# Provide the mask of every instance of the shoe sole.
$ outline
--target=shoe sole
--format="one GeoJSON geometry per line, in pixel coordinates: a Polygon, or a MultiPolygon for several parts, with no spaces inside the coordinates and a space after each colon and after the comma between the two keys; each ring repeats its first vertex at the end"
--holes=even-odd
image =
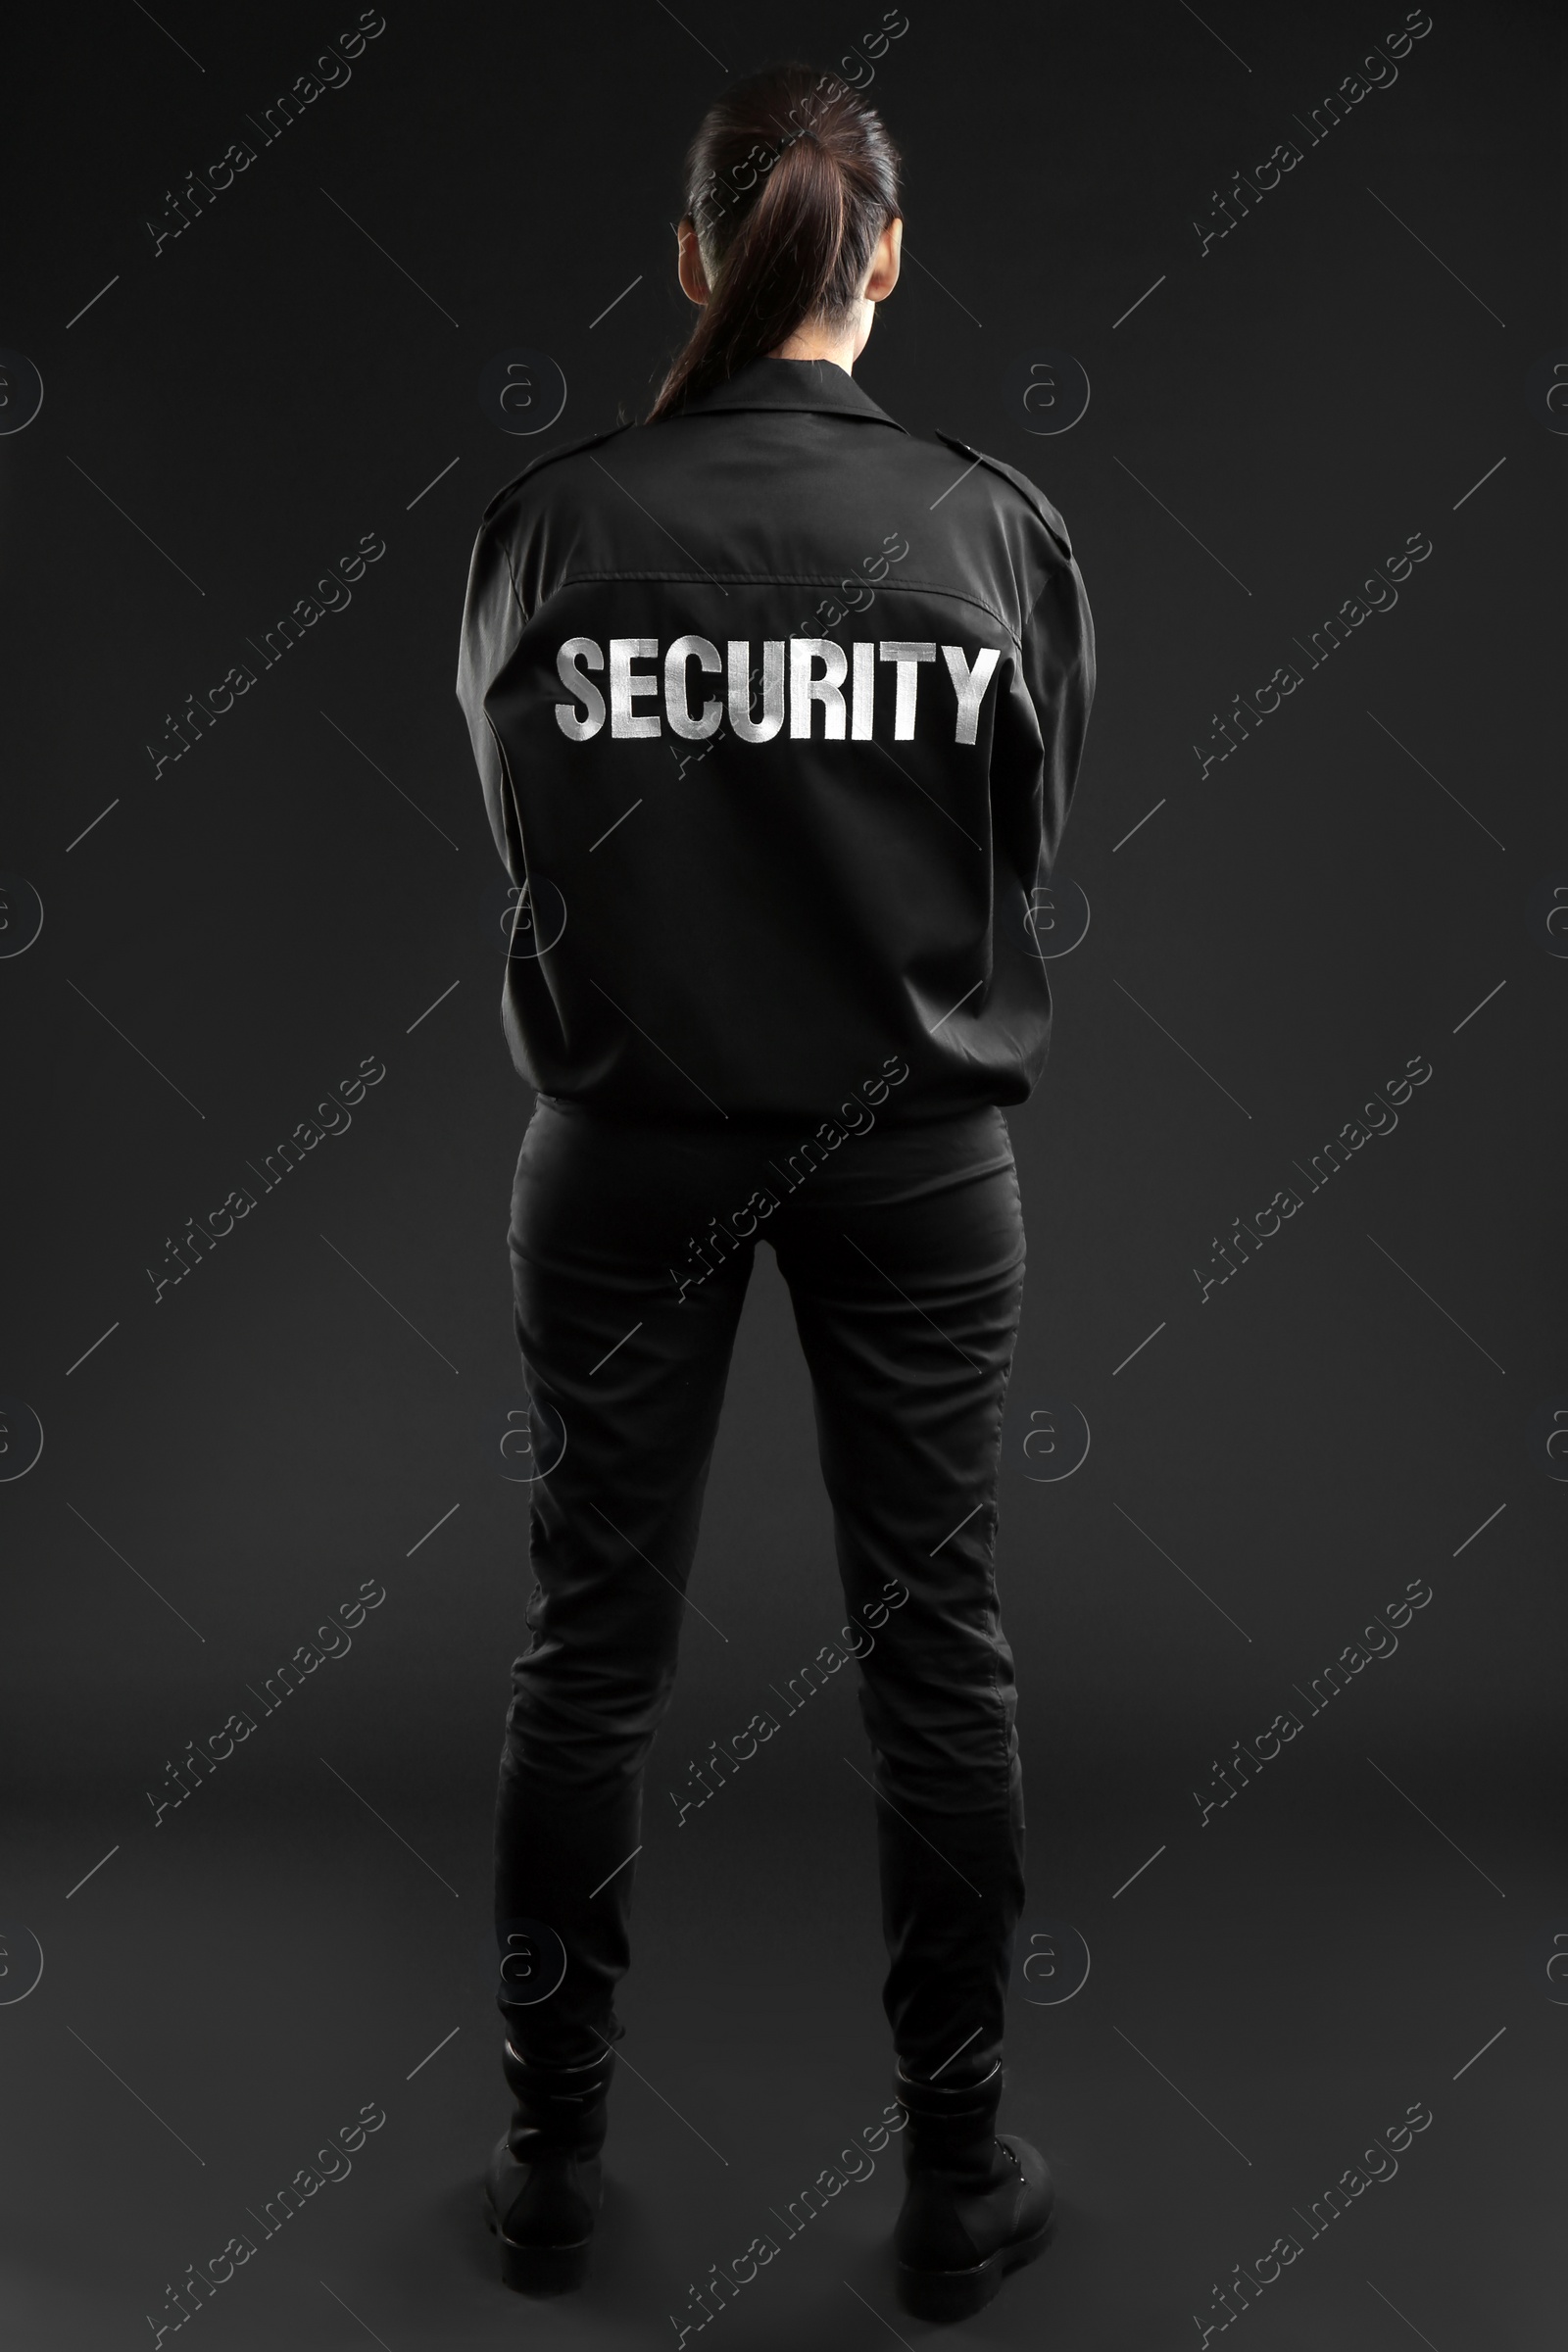
{"type": "Polygon", "coordinates": [[[513,2291],[535,2298],[549,2298],[572,2292],[583,2284],[591,2242],[589,2238],[562,2246],[526,2246],[511,2239],[501,2230],[487,2195],[482,2200],[486,2225],[498,2241],[502,2281],[513,2291]]]}
{"type": "Polygon", "coordinates": [[[909,2315],[939,2324],[972,2317],[995,2298],[1007,2276],[1039,2258],[1051,2243],[1055,2228],[1054,2215],[1034,2237],[1004,2246],[979,2265],[955,2271],[933,2271],[898,2264],[898,2283],[901,2302],[909,2315]]]}

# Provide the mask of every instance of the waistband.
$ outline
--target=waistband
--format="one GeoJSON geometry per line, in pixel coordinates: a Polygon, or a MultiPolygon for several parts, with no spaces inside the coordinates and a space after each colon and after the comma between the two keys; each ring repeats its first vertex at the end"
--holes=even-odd
{"type": "MultiPolygon", "coordinates": [[[[778,1113],[765,1117],[738,1112],[723,1120],[677,1118],[536,1092],[535,1103],[549,1111],[617,1132],[625,1130],[697,1140],[747,1137],[803,1140],[826,1122],[845,1127],[836,1110],[778,1113]]],[[[873,1113],[876,1129],[891,1131],[971,1130],[981,1134],[1006,1121],[1000,1105],[991,1102],[944,1107],[897,1104],[891,1100],[873,1113]]]]}
{"type": "Polygon", "coordinates": [[[879,1116],[858,1127],[828,1120],[713,1125],[684,1121],[605,1117],[581,1105],[540,1093],[519,1162],[569,1168],[596,1182],[611,1168],[625,1169],[628,1181],[659,1185],[729,1183],[746,1191],[761,1187],[785,1200],[804,1187],[803,1198],[816,1200],[827,1194],[843,1205],[887,1205],[944,1192],[1015,1168],[1009,1131],[1001,1107],[991,1103],[930,1120],[883,1121],[879,1116]]]}

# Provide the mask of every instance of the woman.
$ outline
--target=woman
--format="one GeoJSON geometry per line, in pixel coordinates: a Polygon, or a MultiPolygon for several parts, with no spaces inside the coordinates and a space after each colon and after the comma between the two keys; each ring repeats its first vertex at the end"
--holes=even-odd
{"type": "Polygon", "coordinates": [[[533,1446],[531,1646],[514,1664],[495,1831],[505,2072],[516,2108],[486,2183],[509,2283],[546,2293],[579,2280],[596,2209],[647,1752],[671,1690],[684,1595],[735,1330],[758,1239],[774,1247],[813,1383],[820,1453],[851,1623],[866,1630],[859,1703],[874,1761],[887,1984],[908,2183],[895,2242],[906,2303],[934,2319],[971,2313],[1046,2242],[1052,2189],[1036,2150],[995,2135],[1011,1940],[1021,1907],[1023,1836],[1013,1677],[994,1584],[998,1452],[1025,1251],[1004,1105],[1025,1101],[1045,1059],[1051,1004],[1031,913],[1066,818],[1094,684],[1093,626],[1061,518],[1023,475],[959,444],[916,441],[858,390],[850,372],[900,271],[899,161],[877,114],[841,82],[788,67],[732,89],[708,113],[689,155],[678,276],[702,315],[645,423],[547,453],[490,506],[472,559],[459,679],[495,837],[517,893],[503,1015],[517,1066],[539,1094],[517,1165],[511,1245],[533,1446]]]}

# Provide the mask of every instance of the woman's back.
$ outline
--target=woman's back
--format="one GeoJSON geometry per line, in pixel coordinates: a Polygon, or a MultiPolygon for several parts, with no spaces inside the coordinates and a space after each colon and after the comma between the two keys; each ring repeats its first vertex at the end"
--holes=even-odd
{"type": "Polygon", "coordinates": [[[905,432],[833,363],[761,357],[668,418],[549,454],[492,503],[474,554],[459,677],[498,844],[525,900],[507,978],[507,1024],[521,1069],[544,1092],[606,1111],[680,1119],[821,1117],[846,1087],[898,1059],[908,1065],[894,1116],[1023,1101],[1046,1055],[1051,999],[1027,915],[1066,816],[1093,683],[1093,626],[1061,518],[1033,486],[999,462],[905,432]]]}

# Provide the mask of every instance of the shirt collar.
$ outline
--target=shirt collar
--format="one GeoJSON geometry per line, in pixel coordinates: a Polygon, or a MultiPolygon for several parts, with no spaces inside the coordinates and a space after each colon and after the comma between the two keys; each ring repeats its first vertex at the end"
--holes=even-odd
{"type": "Polygon", "coordinates": [[[747,364],[724,382],[691,399],[678,414],[697,415],[719,411],[781,411],[836,414],[873,420],[906,431],[858,385],[852,375],[830,361],[760,357],[747,364]]]}

